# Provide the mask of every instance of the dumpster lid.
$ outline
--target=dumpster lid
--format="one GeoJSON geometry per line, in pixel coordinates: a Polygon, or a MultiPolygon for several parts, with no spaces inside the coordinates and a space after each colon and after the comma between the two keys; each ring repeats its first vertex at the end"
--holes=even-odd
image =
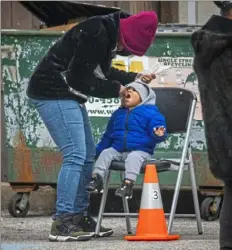
{"type": "Polygon", "coordinates": [[[84,18],[82,17],[88,18],[92,16],[109,14],[121,10],[116,7],[108,7],[101,5],[95,5],[87,3],[81,3],[74,1],[20,1],[20,4],[24,7],[49,27],[57,26],[67,24],[70,20],[80,18],[84,18]]]}
{"type": "Polygon", "coordinates": [[[158,32],[161,33],[184,33],[191,33],[201,28],[203,26],[201,25],[196,25],[182,24],[169,23],[165,24],[159,24],[158,28],[158,32]]]}

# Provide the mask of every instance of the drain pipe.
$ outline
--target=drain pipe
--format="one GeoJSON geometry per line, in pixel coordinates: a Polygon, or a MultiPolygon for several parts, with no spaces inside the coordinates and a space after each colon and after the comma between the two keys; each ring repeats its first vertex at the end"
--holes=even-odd
{"type": "Polygon", "coordinates": [[[188,25],[196,25],[197,23],[197,15],[196,0],[189,0],[187,1],[188,5],[188,25]]]}

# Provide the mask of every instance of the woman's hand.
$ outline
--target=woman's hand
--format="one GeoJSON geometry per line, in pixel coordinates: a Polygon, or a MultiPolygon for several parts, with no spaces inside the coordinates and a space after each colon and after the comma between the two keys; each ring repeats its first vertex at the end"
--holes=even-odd
{"type": "Polygon", "coordinates": [[[136,79],[139,79],[139,77],[142,81],[143,82],[147,84],[148,84],[154,79],[156,79],[156,75],[153,73],[150,74],[146,73],[142,74],[144,73],[138,73],[136,79]]]}
{"type": "Polygon", "coordinates": [[[120,87],[119,93],[119,97],[123,97],[124,93],[126,88],[122,85],[120,87]]]}

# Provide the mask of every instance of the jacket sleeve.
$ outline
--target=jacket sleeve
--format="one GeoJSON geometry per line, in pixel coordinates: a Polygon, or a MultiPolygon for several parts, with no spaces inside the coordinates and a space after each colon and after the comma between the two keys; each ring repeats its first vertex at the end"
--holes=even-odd
{"type": "Polygon", "coordinates": [[[130,83],[134,81],[137,75],[137,73],[131,72],[126,72],[122,70],[119,70],[113,67],[112,66],[109,74],[107,77],[109,80],[114,80],[118,81],[123,85],[129,84],[130,83]]]}
{"type": "Polygon", "coordinates": [[[164,116],[159,112],[157,112],[152,116],[154,117],[150,120],[149,125],[149,131],[150,135],[156,139],[157,143],[163,142],[167,137],[168,136],[167,131],[166,121],[164,116]],[[161,127],[162,125],[165,129],[165,131],[164,136],[161,137],[156,135],[154,132],[154,128],[158,128],[161,127]]]}
{"type": "Polygon", "coordinates": [[[105,29],[101,27],[100,21],[96,20],[89,20],[91,21],[86,21],[81,25],[77,26],[77,29],[74,34],[73,43],[75,43],[75,51],[66,73],[66,77],[68,85],[74,89],[83,93],[84,94],[104,98],[111,98],[119,96],[120,84],[117,80],[106,80],[98,78],[94,74],[95,69],[101,61],[104,56],[106,52],[107,44],[107,37],[105,29]]]}
{"type": "Polygon", "coordinates": [[[112,115],[108,123],[104,134],[103,135],[103,136],[98,144],[97,143],[96,150],[96,157],[98,157],[101,153],[104,150],[110,147],[111,147],[112,142],[111,135],[113,131],[113,126],[115,117],[117,110],[112,114],[112,115]]]}

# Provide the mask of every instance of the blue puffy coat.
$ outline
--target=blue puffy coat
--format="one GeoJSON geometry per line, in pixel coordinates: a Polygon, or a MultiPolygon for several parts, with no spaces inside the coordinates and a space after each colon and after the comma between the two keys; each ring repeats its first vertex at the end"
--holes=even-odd
{"type": "Polygon", "coordinates": [[[115,111],[112,115],[110,119],[103,137],[97,146],[96,151],[97,156],[105,149],[112,147],[119,152],[133,151],[138,150],[144,151],[152,154],[154,153],[154,149],[157,143],[164,141],[167,136],[166,131],[164,136],[160,137],[154,134],[154,129],[162,126],[166,127],[165,117],[160,113],[158,107],[154,105],[155,101],[155,95],[154,91],[150,89],[150,93],[147,99],[142,103],[134,108],[130,110],[126,108],[121,107],[115,111]]]}

